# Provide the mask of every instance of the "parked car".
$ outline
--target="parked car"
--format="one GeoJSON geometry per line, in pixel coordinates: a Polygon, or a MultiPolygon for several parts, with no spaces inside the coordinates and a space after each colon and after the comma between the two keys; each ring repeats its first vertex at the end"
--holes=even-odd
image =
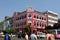
{"type": "Polygon", "coordinates": [[[37,32],[37,37],[40,38],[45,38],[45,36],[46,38],[45,33],[41,32],[37,32]]]}

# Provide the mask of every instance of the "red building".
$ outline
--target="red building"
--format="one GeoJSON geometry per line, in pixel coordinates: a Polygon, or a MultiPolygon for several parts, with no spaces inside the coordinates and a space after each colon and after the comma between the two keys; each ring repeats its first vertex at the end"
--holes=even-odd
{"type": "Polygon", "coordinates": [[[48,25],[48,19],[47,15],[33,9],[33,8],[30,7],[25,10],[27,11],[21,12],[14,12],[13,17],[13,26],[15,30],[15,31],[19,31],[23,30],[24,26],[28,24],[32,25],[31,26],[31,28],[32,32],[35,28],[36,30],[40,29],[38,30],[42,29],[46,28],[44,27],[48,25]]]}

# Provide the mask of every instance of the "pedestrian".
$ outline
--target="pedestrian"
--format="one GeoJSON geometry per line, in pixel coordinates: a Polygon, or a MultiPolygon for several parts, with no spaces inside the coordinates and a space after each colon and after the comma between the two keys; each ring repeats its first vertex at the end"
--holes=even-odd
{"type": "Polygon", "coordinates": [[[9,34],[5,32],[5,35],[4,40],[11,40],[9,35],[7,35],[9,34]]]}
{"type": "Polygon", "coordinates": [[[13,37],[12,34],[11,32],[11,37],[13,37]]]}
{"type": "Polygon", "coordinates": [[[30,40],[37,40],[36,31],[37,30],[33,30],[33,32],[30,36],[30,40]]]}
{"type": "Polygon", "coordinates": [[[52,35],[51,39],[54,40],[55,40],[55,38],[53,34],[52,35]]]}
{"type": "Polygon", "coordinates": [[[48,40],[55,40],[51,32],[49,31],[47,31],[46,38],[48,40]]]}
{"type": "Polygon", "coordinates": [[[22,35],[22,38],[25,38],[25,33],[20,34],[22,35]]]}
{"type": "Polygon", "coordinates": [[[28,40],[28,35],[26,31],[25,34],[25,40],[28,40]]]}

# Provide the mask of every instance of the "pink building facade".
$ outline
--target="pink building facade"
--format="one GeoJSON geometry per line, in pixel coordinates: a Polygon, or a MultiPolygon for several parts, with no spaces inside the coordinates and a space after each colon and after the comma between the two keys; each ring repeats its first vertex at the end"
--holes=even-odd
{"type": "Polygon", "coordinates": [[[47,15],[33,9],[33,8],[30,7],[25,10],[27,11],[21,12],[14,12],[13,17],[13,26],[16,32],[17,31],[22,31],[24,29],[25,25],[31,24],[30,25],[32,26],[30,27],[32,32],[33,30],[37,29],[36,30],[44,29],[47,25],[48,27],[48,19],[47,15]]]}

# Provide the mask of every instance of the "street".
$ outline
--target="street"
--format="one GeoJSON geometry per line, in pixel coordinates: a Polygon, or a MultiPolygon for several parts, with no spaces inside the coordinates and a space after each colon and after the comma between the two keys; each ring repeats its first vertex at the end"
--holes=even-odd
{"type": "MultiPolygon", "coordinates": [[[[26,40],[23,38],[11,37],[11,40],[26,40]]],[[[37,40],[46,40],[46,38],[40,38],[37,40]]],[[[0,40],[4,40],[4,38],[0,38],[0,40]]],[[[56,40],[60,40],[60,39],[56,39],[56,40]]]]}

